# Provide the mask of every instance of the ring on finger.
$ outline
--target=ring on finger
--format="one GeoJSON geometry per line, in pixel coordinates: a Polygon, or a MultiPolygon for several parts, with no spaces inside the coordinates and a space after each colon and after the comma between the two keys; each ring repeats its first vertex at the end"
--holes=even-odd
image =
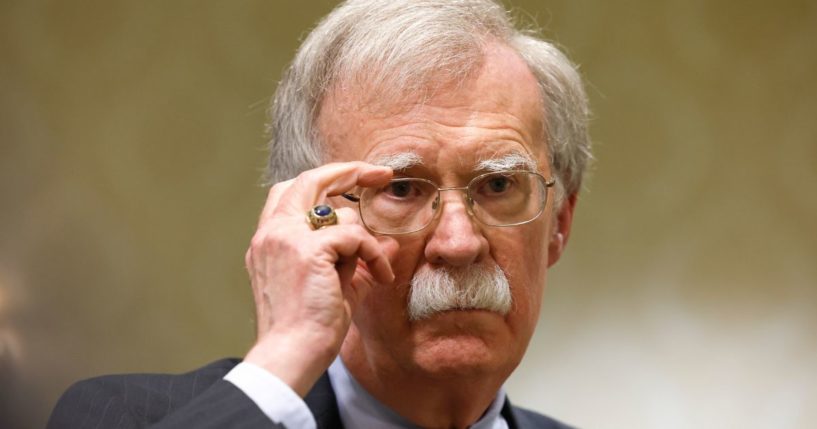
{"type": "Polygon", "coordinates": [[[306,216],[308,222],[314,231],[328,226],[336,225],[338,221],[337,213],[331,206],[323,204],[315,205],[315,206],[307,212],[306,216]]]}

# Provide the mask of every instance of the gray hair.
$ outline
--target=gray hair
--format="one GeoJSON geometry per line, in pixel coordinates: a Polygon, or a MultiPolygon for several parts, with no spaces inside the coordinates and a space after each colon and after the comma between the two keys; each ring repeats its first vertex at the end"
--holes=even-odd
{"type": "Polygon", "coordinates": [[[589,113],[587,98],[577,69],[563,53],[552,44],[514,27],[507,11],[493,0],[423,0],[405,1],[383,0],[350,0],[341,4],[322,20],[305,39],[279,85],[271,104],[269,130],[269,158],[266,181],[270,184],[289,179],[304,171],[325,163],[322,141],[316,125],[322,102],[329,91],[348,84],[362,84],[373,99],[389,100],[400,94],[425,92],[427,96],[447,84],[461,82],[481,68],[486,42],[497,41],[514,49],[527,64],[539,83],[544,107],[543,116],[551,165],[557,181],[560,196],[578,193],[591,153],[587,125],[589,113]]]}

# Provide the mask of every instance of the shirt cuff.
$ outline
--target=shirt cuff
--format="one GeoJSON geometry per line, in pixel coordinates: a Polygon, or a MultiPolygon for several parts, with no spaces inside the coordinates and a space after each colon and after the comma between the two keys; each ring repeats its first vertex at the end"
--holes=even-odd
{"type": "Polygon", "coordinates": [[[246,362],[241,362],[230,371],[224,378],[244,392],[273,422],[281,423],[288,428],[295,428],[316,429],[316,423],[308,407],[299,395],[275,375],[256,365],[246,362]]]}

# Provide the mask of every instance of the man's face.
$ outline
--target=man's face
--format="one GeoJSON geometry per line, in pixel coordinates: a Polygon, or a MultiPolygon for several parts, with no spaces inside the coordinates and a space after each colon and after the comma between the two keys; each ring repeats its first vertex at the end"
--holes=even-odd
{"type": "MultiPolygon", "coordinates": [[[[562,247],[553,243],[553,190],[549,190],[548,206],[543,214],[532,223],[511,227],[488,227],[469,216],[462,192],[442,192],[442,206],[435,222],[421,232],[398,236],[377,236],[389,256],[396,278],[394,285],[376,285],[359,307],[342,350],[344,361],[363,360],[374,367],[424,373],[431,376],[478,375],[488,373],[509,375],[522,358],[537,321],[547,267],[557,260],[562,247]],[[418,321],[409,321],[406,308],[411,279],[417,272],[442,268],[467,269],[474,266],[501,267],[509,280],[512,298],[511,310],[505,315],[485,310],[449,310],[418,321]]],[[[333,161],[363,160],[373,162],[401,153],[413,153],[423,162],[397,174],[428,179],[443,187],[462,187],[482,172],[477,168],[481,161],[503,158],[513,154],[522,154],[534,160],[540,175],[551,177],[541,115],[543,109],[536,80],[522,60],[507,47],[496,45],[488,49],[482,69],[466,82],[450,91],[444,90],[422,103],[407,103],[397,106],[363,105],[354,91],[335,91],[325,100],[318,123],[333,161]]],[[[569,228],[569,214],[559,228],[569,228]]]]}

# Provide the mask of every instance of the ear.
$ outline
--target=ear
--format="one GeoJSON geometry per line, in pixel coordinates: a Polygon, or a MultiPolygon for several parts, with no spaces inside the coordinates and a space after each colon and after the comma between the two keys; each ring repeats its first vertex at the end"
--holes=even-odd
{"type": "Polygon", "coordinates": [[[570,233],[574,211],[577,200],[577,194],[575,193],[570,195],[564,200],[560,209],[555,215],[553,228],[551,232],[548,250],[548,267],[554,265],[560,258],[567,244],[570,233]]]}

